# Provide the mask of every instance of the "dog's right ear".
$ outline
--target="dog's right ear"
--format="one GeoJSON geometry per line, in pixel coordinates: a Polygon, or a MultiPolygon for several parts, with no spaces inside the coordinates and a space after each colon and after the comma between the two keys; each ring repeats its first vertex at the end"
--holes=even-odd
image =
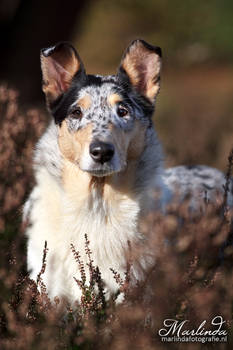
{"type": "Polygon", "coordinates": [[[49,108],[57,98],[61,96],[64,92],[68,90],[71,84],[73,77],[79,74],[81,75],[85,75],[85,70],[82,62],[79,56],[74,47],[70,44],[65,42],[61,42],[54,46],[41,50],[41,66],[43,79],[43,83],[42,88],[46,96],[47,103],[49,108]]]}

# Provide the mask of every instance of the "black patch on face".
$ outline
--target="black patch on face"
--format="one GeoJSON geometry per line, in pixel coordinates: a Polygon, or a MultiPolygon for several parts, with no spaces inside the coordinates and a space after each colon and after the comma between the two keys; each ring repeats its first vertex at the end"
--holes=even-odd
{"type": "Polygon", "coordinates": [[[129,80],[128,76],[122,67],[120,67],[117,78],[118,78],[117,83],[118,81],[119,88],[116,87],[116,93],[118,93],[122,96],[124,101],[127,103],[131,104],[132,103],[130,98],[128,97],[131,96],[135,101],[141,108],[145,117],[151,118],[153,114],[154,110],[154,107],[148,99],[142,95],[137,92],[133,87],[129,80]]]}
{"type": "Polygon", "coordinates": [[[87,78],[85,83],[83,87],[90,86],[96,86],[100,87],[103,83],[103,79],[101,77],[93,75],[87,75],[86,78],[87,78]]]}
{"type": "Polygon", "coordinates": [[[67,115],[70,107],[75,101],[78,91],[86,84],[87,76],[82,74],[81,75],[79,71],[72,80],[71,86],[65,93],[58,97],[50,107],[51,111],[52,114],[55,120],[55,123],[60,125],[67,115]]]}
{"type": "Polygon", "coordinates": [[[55,123],[60,125],[65,118],[67,117],[69,110],[70,106],[74,103],[77,97],[79,91],[83,88],[89,86],[100,86],[105,82],[102,77],[91,75],[80,75],[79,72],[78,72],[73,79],[71,86],[65,93],[58,97],[58,99],[50,106],[51,112],[55,120],[55,123]]]}
{"type": "Polygon", "coordinates": [[[55,123],[61,125],[62,121],[68,116],[70,107],[75,101],[80,90],[85,87],[90,86],[94,86],[99,87],[107,83],[112,83],[116,85],[115,91],[120,94],[123,98],[125,102],[131,104],[131,99],[130,101],[129,95],[134,99],[141,108],[145,117],[151,118],[153,113],[154,109],[153,105],[143,96],[139,95],[132,87],[126,74],[121,76],[119,74],[116,76],[104,77],[92,75],[82,75],[78,72],[73,79],[71,86],[66,92],[57,98],[50,107],[51,112],[55,120],[55,123]]]}

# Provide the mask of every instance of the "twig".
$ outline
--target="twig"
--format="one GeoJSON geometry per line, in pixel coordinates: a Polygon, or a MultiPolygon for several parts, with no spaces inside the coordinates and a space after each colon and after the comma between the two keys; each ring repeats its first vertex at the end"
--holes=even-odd
{"type": "Polygon", "coordinates": [[[41,277],[43,273],[44,274],[46,267],[46,259],[48,250],[47,245],[47,241],[45,241],[43,252],[42,265],[41,269],[37,276],[37,287],[38,285],[41,281],[41,277]]]}

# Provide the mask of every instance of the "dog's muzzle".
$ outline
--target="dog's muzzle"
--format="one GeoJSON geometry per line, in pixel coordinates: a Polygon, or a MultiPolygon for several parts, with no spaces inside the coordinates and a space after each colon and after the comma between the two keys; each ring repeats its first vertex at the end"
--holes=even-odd
{"type": "Polygon", "coordinates": [[[107,143],[100,141],[95,141],[90,144],[89,151],[91,157],[94,161],[94,162],[102,164],[109,162],[113,157],[114,155],[114,147],[111,143],[107,143]]]}
{"type": "Polygon", "coordinates": [[[81,160],[80,165],[81,170],[87,172],[93,176],[102,177],[108,176],[114,173],[119,172],[123,170],[117,150],[114,145],[110,142],[106,142],[94,139],[89,146],[88,154],[84,155],[81,160]]]}

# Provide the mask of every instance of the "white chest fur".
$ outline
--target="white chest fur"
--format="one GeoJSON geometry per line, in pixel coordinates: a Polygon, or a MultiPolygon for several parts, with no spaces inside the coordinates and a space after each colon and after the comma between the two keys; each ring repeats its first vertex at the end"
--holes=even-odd
{"type": "MultiPolygon", "coordinates": [[[[94,265],[98,265],[105,283],[109,291],[116,291],[118,287],[110,268],[114,269],[123,276],[126,268],[126,254],[128,247],[128,241],[135,242],[140,240],[137,225],[140,208],[138,197],[130,192],[117,190],[117,181],[113,186],[105,183],[104,190],[97,186],[90,187],[90,180],[87,176],[77,172],[71,164],[67,164],[66,170],[63,177],[63,185],[59,184],[44,168],[37,173],[37,184],[32,193],[30,199],[33,203],[30,213],[31,226],[27,229],[28,240],[28,267],[31,272],[31,277],[35,280],[41,268],[43,247],[46,239],[48,246],[47,265],[44,280],[50,297],[65,296],[72,302],[80,298],[81,291],[72,277],[80,278],[78,267],[70,248],[71,242],[80,254],[86,268],[86,273],[88,278],[87,257],[85,251],[85,234],[87,234],[90,244],[94,265]]],[[[139,277],[135,270],[135,278],[139,277]]]]}

